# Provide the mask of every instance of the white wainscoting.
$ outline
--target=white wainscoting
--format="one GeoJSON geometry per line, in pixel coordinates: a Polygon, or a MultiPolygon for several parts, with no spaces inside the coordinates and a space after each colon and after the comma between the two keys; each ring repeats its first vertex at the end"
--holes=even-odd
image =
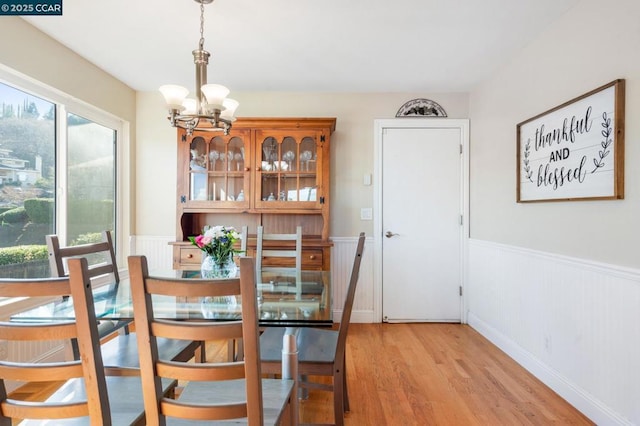
{"type": "MultiPolygon", "coordinates": [[[[333,317],[336,322],[340,320],[353,265],[358,237],[334,237],[330,239],[334,244],[331,258],[333,310],[333,317]]],[[[377,322],[374,317],[373,243],[372,238],[366,238],[365,244],[356,291],[351,318],[351,323],[370,323],[377,322]]]]}
{"type": "Polygon", "coordinates": [[[477,240],[470,240],[469,247],[468,282],[466,292],[469,324],[490,340],[582,412],[599,425],[640,425],[640,271],[638,270],[477,240]]]}
{"type": "MultiPolygon", "coordinates": [[[[339,321],[350,276],[357,244],[358,237],[335,237],[331,239],[334,244],[331,257],[332,283],[332,293],[335,321],[339,321]]],[[[352,313],[351,322],[358,322],[362,323],[377,322],[374,318],[373,254],[373,244],[371,239],[367,238],[363,255],[360,272],[360,276],[352,313]]],[[[167,265],[172,265],[172,249],[168,242],[175,241],[175,237],[163,236],[131,236],[131,254],[146,255],[150,269],[159,268],[167,268],[167,265]]]]}
{"type": "MultiPolygon", "coordinates": [[[[146,255],[149,269],[163,269],[172,268],[173,262],[173,254],[172,247],[169,243],[175,241],[175,236],[132,236],[130,239],[130,253],[133,255],[146,255]]],[[[125,268],[128,268],[125,259],[125,268]]]]}

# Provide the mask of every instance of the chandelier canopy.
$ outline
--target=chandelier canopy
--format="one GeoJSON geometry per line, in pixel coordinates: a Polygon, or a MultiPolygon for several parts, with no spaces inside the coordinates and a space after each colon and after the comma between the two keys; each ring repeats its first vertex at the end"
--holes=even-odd
{"type": "Polygon", "coordinates": [[[172,126],[186,129],[189,136],[194,130],[203,131],[223,131],[226,136],[233,125],[235,111],[239,104],[237,101],[226,97],[230,90],[221,84],[207,84],[207,69],[210,53],[204,49],[204,5],[214,2],[211,0],[193,0],[200,4],[200,37],[198,49],[192,51],[196,70],[195,98],[186,98],[190,90],[178,85],[163,85],[159,89],[164,97],[169,109],[168,118],[172,126]]]}

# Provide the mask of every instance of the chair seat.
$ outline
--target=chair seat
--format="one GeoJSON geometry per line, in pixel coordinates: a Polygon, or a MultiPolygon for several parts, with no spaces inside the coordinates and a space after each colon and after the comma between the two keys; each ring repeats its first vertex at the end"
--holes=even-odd
{"type": "MultiPolygon", "coordinates": [[[[308,362],[319,363],[327,363],[332,364],[335,357],[338,339],[338,331],[324,329],[303,327],[296,330],[296,339],[298,350],[298,361],[300,364],[308,362]]],[[[286,329],[283,327],[269,327],[263,332],[260,338],[261,362],[281,362],[282,358],[282,347],[283,337],[286,329]]]]}
{"type": "MultiPolygon", "coordinates": [[[[136,333],[121,334],[101,345],[101,350],[104,367],[121,368],[129,368],[136,369],[140,367],[136,333]]],[[[162,338],[157,338],[159,359],[186,361],[192,358],[199,345],[199,342],[162,338]]]]}
{"type": "MultiPolygon", "coordinates": [[[[142,385],[139,377],[111,377],[106,377],[106,383],[109,396],[110,411],[113,425],[124,425],[139,424],[144,418],[144,406],[142,396],[142,385]]],[[[69,380],[47,399],[49,403],[87,399],[83,378],[69,380]]],[[[90,425],[89,417],[79,417],[81,418],[51,420],[45,423],[65,426],[90,425]]],[[[163,391],[167,394],[178,384],[175,380],[162,379],[163,391]]],[[[43,425],[43,420],[26,420],[18,424],[22,426],[28,426],[43,425]]]]}
{"type": "MultiPolygon", "coordinates": [[[[231,402],[246,400],[245,380],[228,380],[230,381],[207,382],[189,382],[181,392],[178,400],[185,403],[227,404],[231,402]]],[[[281,423],[280,415],[283,411],[291,394],[294,384],[293,380],[269,379],[262,379],[264,425],[276,425],[281,423]]],[[[203,425],[203,422],[172,418],[167,418],[167,426],[174,426],[203,425]]],[[[233,421],[207,421],[206,425],[212,425],[246,424],[246,419],[233,419],[233,421]]]]}
{"type": "Polygon", "coordinates": [[[108,320],[99,320],[98,323],[98,333],[100,338],[103,338],[111,334],[119,331],[119,329],[125,327],[116,321],[108,320]]]}

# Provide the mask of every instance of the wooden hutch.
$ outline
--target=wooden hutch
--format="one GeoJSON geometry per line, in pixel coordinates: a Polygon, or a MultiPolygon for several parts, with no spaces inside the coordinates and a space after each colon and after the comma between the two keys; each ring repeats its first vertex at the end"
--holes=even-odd
{"type": "Polygon", "coordinates": [[[200,234],[206,224],[232,226],[239,230],[246,225],[249,235],[247,250],[249,256],[254,255],[257,226],[263,226],[266,233],[294,233],[297,225],[303,226],[303,269],[330,270],[331,243],[329,239],[330,183],[330,138],[335,128],[336,118],[238,118],[227,137],[221,132],[196,131],[189,137],[184,129],[178,129],[178,155],[177,218],[176,241],[173,245],[173,269],[199,270],[202,252],[188,241],[188,237],[200,234]]]}

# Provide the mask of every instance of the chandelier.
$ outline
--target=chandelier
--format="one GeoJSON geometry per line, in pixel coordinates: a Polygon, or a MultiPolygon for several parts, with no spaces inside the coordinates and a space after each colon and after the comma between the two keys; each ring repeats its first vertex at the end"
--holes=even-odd
{"type": "Polygon", "coordinates": [[[187,97],[189,90],[179,85],[163,85],[159,89],[164,97],[169,109],[168,118],[172,126],[186,129],[188,135],[192,135],[194,130],[203,131],[223,131],[226,136],[233,125],[235,111],[239,104],[236,100],[226,98],[230,89],[218,84],[207,84],[207,69],[210,53],[204,49],[204,4],[211,4],[214,0],[193,0],[200,3],[200,37],[198,49],[194,50],[193,54],[196,71],[195,99],[187,97]]]}

